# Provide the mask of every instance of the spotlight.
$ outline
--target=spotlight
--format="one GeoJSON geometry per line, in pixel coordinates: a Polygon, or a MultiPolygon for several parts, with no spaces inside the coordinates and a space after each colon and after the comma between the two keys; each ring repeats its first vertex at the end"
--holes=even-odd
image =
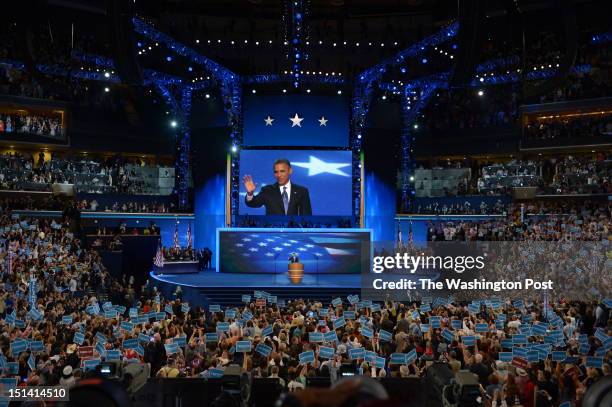
{"type": "Polygon", "coordinates": [[[310,93],[312,91],[309,89],[307,89],[307,93],[310,93]]]}
{"type": "Polygon", "coordinates": [[[205,94],[205,98],[208,99],[211,97],[210,94],[206,93],[208,94],[205,94]]]}
{"type": "Polygon", "coordinates": [[[283,93],[287,93],[287,90],[285,89],[282,90],[283,93]]]}
{"type": "Polygon", "coordinates": [[[400,69],[401,73],[406,73],[407,71],[408,70],[404,67],[403,67],[400,69]]]}
{"type": "Polygon", "coordinates": [[[411,182],[414,182],[415,178],[412,174],[409,178],[410,183],[411,182]]]}
{"type": "Polygon", "coordinates": [[[196,41],[196,44],[199,44],[200,40],[198,38],[196,41]]]}
{"type": "Polygon", "coordinates": [[[337,93],[339,95],[343,94],[342,93],[342,90],[338,90],[337,93]]]}
{"type": "Polygon", "coordinates": [[[418,127],[418,124],[415,123],[413,126],[414,129],[418,129],[419,125],[418,127]]]}
{"type": "Polygon", "coordinates": [[[174,128],[178,127],[177,126],[177,121],[173,120],[170,122],[170,126],[174,128]]]}
{"type": "Polygon", "coordinates": [[[173,57],[170,56],[166,57],[166,60],[169,62],[173,61],[172,60],[172,58],[173,57]]]}
{"type": "Polygon", "coordinates": [[[193,71],[193,69],[190,65],[190,67],[188,67],[188,71],[191,72],[193,71]]]}
{"type": "Polygon", "coordinates": [[[107,86],[106,88],[105,86],[104,91],[108,93],[109,91],[110,93],[110,90],[107,86]]]}
{"type": "Polygon", "coordinates": [[[238,150],[236,145],[232,145],[231,150],[233,153],[237,152],[237,150],[238,150]]]}
{"type": "Polygon", "coordinates": [[[483,90],[479,90],[478,92],[478,96],[481,96],[481,98],[484,94],[483,90]]]}
{"type": "Polygon", "coordinates": [[[104,75],[107,79],[108,78],[110,77],[110,74],[107,72],[105,72],[104,75]]]}
{"type": "Polygon", "coordinates": [[[386,100],[386,95],[383,95],[382,98],[382,100],[386,100]]]}
{"type": "Polygon", "coordinates": [[[480,82],[484,82],[484,78],[482,76],[479,80],[480,82]]]}
{"type": "Polygon", "coordinates": [[[421,62],[423,63],[421,64],[427,64],[428,62],[427,58],[423,58],[421,62]]]}
{"type": "Polygon", "coordinates": [[[256,90],[254,89],[252,89],[252,93],[255,94],[256,94],[256,90]]]}

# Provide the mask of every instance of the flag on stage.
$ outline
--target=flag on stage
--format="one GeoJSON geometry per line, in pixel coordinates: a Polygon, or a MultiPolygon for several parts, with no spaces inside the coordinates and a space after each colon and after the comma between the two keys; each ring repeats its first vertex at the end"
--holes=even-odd
{"type": "Polygon", "coordinates": [[[412,225],[412,221],[410,221],[409,226],[408,248],[412,249],[414,245],[414,239],[412,225]]]}
{"type": "Polygon", "coordinates": [[[187,234],[187,247],[190,248],[192,247],[192,236],[190,224],[188,225],[187,234]]]}
{"type": "Polygon", "coordinates": [[[178,225],[176,225],[173,239],[173,247],[178,249],[180,248],[179,241],[179,236],[178,225]]]}
{"type": "Polygon", "coordinates": [[[402,234],[400,226],[400,222],[398,220],[397,225],[397,248],[400,249],[403,247],[402,238],[402,234]]]}
{"type": "Polygon", "coordinates": [[[159,239],[158,247],[154,263],[158,268],[163,268],[164,266],[164,257],[162,248],[161,239],[159,239]]]}

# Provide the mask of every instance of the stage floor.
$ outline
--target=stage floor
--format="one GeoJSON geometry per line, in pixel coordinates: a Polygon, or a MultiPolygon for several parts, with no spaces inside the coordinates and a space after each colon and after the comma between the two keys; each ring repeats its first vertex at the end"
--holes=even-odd
{"type": "Polygon", "coordinates": [[[219,273],[212,271],[204,271],[196,274],[177,274],[155,275],[152,271],[149,276],[154,280],[176,285],[195,288],[213,288],[217,287],[222,288],[235,287],[272,288],[276,287],[301,289],[308,288],[361,288],[361,276],[358,274],[305,274],[301,284],[293,284],[286,273],[271,274],[255,273],[219,273]]]}

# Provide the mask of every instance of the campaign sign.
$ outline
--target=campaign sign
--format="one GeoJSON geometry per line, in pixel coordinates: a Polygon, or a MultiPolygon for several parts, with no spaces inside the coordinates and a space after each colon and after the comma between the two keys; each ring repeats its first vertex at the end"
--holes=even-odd
{"type": "Polygon", "coordinates": [[[405,353],[392,353],[390,356],[390,364],[405,364],[407,359],[407,354],[405,353]]]}
{"type": "Polygon", "coordinates": [[[236,344],[236,352],[242,353],[249,352],[251,351],[252,345],[251,341],[237,341],[236,344]]]}
{"type": "Polygon", "coordinates": [[[312,351],[309,351],[303,352],[299,354],[299,360],[300,364],[306,364],[314,362],[314,356],[315,358],[314,351],[310,350],[312,351]]]}
{"type": "Polygon", "coordinates": [[[186,346],[186,336],[179,336],[181,337],[176,337],[172,339],[173,343],[177,344],[179,347],[183,347],[186,346]]]}
{"type": "Polygon", "coordinates": [[[528,369],[529,367],[529,361],[521,357],[515,356],[512,359],[511,364],[516,367],[524,369],[528,369]]]}
{"type": "Polygon", "coordinates": [[[601,369],[603,365],[603,357],[587,356],[586,361],[586,367],[589,367],[601,369]]]}
{"type": "Polygon", "coordinates": [[[456,319],[451,321],[451,327],[456,330],[458,330],[462,329],[462,324],[463,324],[462,320],[458,320],[456,319]]]}
{"type": "Polygon", "coordinates": [[[11,351],[14,357],[27,350],[28,343],[24,340],[20,340],[22,341],[13,341],[11,344],[11,351]]]}
{"type": "Polygon", "coordinates": [[[518,335],[513,335],[512,338],[513,345],[521,344],[526,345],[528,341],[527,340],[527,335],[521,334],[516,334],[518,335]]]}
{"type": "Polygon", "coordinates": [[[564,361],[567,356],[567,353],[564,351],[553,351],[552,354],[552,360],[557,362],[561,362],[564,361]]]}
{"type": "Polygon", "coordinates": [[[271,353],[272,349],[270,346],[261,343],[256,346],[255,351],[266,357],[271,353]]]}
{"type": "Polygon", "coordinates": [[[365,356],[365,350],[361,347],[357,347],[359,348],[353,348],[349,349],[349,355],[350,359],[354,360],[359,359],[363,359],[365,356]]]}
{"type": "Polygon", "coordinates": [[[101,362],[102,361],[98,358],[94,359],[89,359],[82,362],[84,363],[82,363],[85,370],[85,371],[94,370],[101,362]]]}
{"type": "Polygon", "coordinates": [[[431,312],[431,306],[428,304],[422,304],[420,308],[420,312],[422,313],[431,312]]]}
{"type": "Polygon", "coordinates": [[[134,326],[134,324],[130,322],[124,321],[122,321],[119,328],[125,331],[130,332],[133,330],[134,326]]]}
{"type": "Polygon", "coordinates": [[[524,347],[513,347],[512,350],[514,356],[516,356],[521,357],[527,359],[528,349],[524,347]]]}
{"type": "Polygon", "coordinates": [[[267,302],[265,298],[261,298],[256,300],[255,305],[258,307],[265,307],[267,302]]]}
{"type": "Polygon", "coordinates": [[[340,317],[333,322],[333,327],[334,329],[338,329],[343,327],[346,325],[346,321],[344,317],[340,317]]]}
{"type": "Polygon", "coordinates": [[[320,358],[329,359],[333,358],[335,352],[334,348],[329,347],[325,347],[321,346],[320,348],[319,346],[319,356],[320,358]]]}
{"type": "Polygon", "coordinates": [[[475,332],[480,333],[485,333],[489,331],[489,329],[488,324],[484,323],[477,323],[475,326],[475,332]]]}
{"type": "Polygon", "coordinates": [[[536,350],[529,350],[527,354],[527,358],[528,362],[533,363],[537,363],[539,360],[540,353],[536,350]]]}
{"type": "Polygon", "coordinates": [[[179,353],[179,348],[178,344],[174,343],[164,344],[165,350],[167,355],[171,355],[177,353],[179,353]]]}
{"type": "Polygon", "coordinates": [[[205,342],[218,342],[218,334],[216,333],[206,333],[205,336],[205,342]]]}
{"type": "Polygon", "coordinates": [[[375,363],[376,357],[377,357],[377,353],[373,351],[365,351],[365,361],[371,363],[375,363]]]}
{"type": "Polygon", "coordinates": [[[441,327],[441,317],[437,316],[434,316],[430,317],[429,321],[432,328],[436,329],[441,327]]]}
{"type": "Polygon", "coordinates": [[[415,349],[412,349],[411,351],[406,354],[406,364],[414,362],[417,358],[417,354],[415,349]]]}
{"type": "Polygon", "coordinates": [[[309,335],[309,342],[323,342],[323,333],[319,332],[310,332],[309,335]]]}
{"type": "Polygon", "coordinates": [[[454,334],[449,330],[445,328],[441,333],[441,335],[444,339],[450,343],[451,342],[454,340],[454,334]]]}
{"type": "Polygon", "coordinates": [[[251,296],[249,295],[242,295],[242,302],[247,303],[249,303],[251,300],[251,296]]]}
{"type": "Polygon", "coordinates": [[[95,347],[95,351],[97,352],[99,356],[104,357],[106,353],[106,351],[103,343],[98,342],[95,347]]]}
{"type": "Polygon", "coordinates": [[[135,349],[138,345],[138,339],[126,339],[125,341],[124,339],[122,346],[124,350],[133,349],[135,349]]]}
{"type": "Polygon", "coordinates": [[[165,312],[158,312],[157,314],[156,312],[155,320],[157,321],[161,321],[166,319],[166,315],[165,312]]]}
{"type": "MultiPolygon", "coordinates": [[[[227,322],[218,322],[216,326],[216,330],[220,332],[229,332],[230,328],[230,324],[227,322]]],[[[265,331],[266,327],[264,330],[265,331]]]]}
{"type": "Polygon", "coordinates": [[[338,307],[342,305],[342,301],[341,298],[336,298],[332,300],[332,304],[334,307],[338,307]]]}
{"type": "Polygon", "coordinates": [[[30,350],[33,352],[41,352],[45,351],[45,347],[43,341],[32,341],[30,344],[30,350]]]}
{"type": "Polygon", "coordinates": [[[370,306],[371,313],[372,312],[381,312],[381,305],[377,303],[375,303],[370,306]]]}
{"type": "Polygon", "coordinates": [[[388,342],[392,341],[392,334],[389,332],[385,330],[381,329],[379,332],[379,340],[382,341],[388,342]]]}
{"type": "Polygon", "coordinates": [[[343,312],[343,316],[345,319],[349,319],[354,320],[355,318],[355,311],[345,311],[343,312]]]}
{"type": "Polygon", "coordinates": [[[79,345],[82,345],[84,341],[85,337],[83,333],[79,332],[76,332],[73,339],[73,342],[79,345]]]}
{"type": "Polygon", "coordinates": [[[71,315],[66,315],[62,316],[62,324],[68,325],[72,324],[73,320],[73,316],[71,315]]]}
{"type": "Polygon", "coordinates": [[[94,347],[92,346],[79,346],[77,350],[77,355],[81,358],[86,358],[93,357],[94,353],[94,347]]]}
{"type": "Polygon", "coordinates": [[[423,333],[429,332],[430,330],[430,325],[428,324],[422,324],[421,323],[420,328],[423,333]]]}
{"type": "Polygon", "coordinates": [[[108,361],[119,361],[121,357],[121,353],[120,350],[113,349],[111,350],[107,350],[105,359],[108,361]]]}
{"type": "Polygon", "coordinates": [[[511,362],[513,357],[513,353],[511,352],[499,352],[499,360],[503,362],[511,362]]]}
{"type": "Polygon", "coordinates": [[[190,311],[190,307],[188,303],[182,303],[181,306],[181,311],[184,313],[188,313],[190,311]]]}
{"type": "Polygon", "coordinates": [[[212,368],[208,369],[208,374],[209,378],[222,378],[224,374],[224,370],[219,368],[212,368]]]}
{"type": "Polygon", "coordinates": [[[226,319],[234,319],[236,316],[236,310],[234,309],[229,309],[225,311],[225,315],[226,319]]]}
{"type": "Polygon", "coordinates": [[[336,342],[338,341],[338,337],[335,331],[331,331],[324,334],[324,341],[327,342],[336,342]]]}
{"type": "Polygon", "coordinates": [[[361,333],[363,336],[371,339],[373,336],[373,330],[369,328],[364,327],[361,329],[361,333]]]}
{"type": "Polygon", "coordinates": [[[273,332],[273,327],[270,325],[266,327],[262,330],[262,336],[268,336],[272,334],[273,332]]]}
{"type": "Polygon", "coordinates": [[[465,336],[461,337],[462,342],[467,346],[473,346],[476,344],[476,340],[475,336],[465,336]]]}
{"type": "Polygon", "coordinates": [[[376,357],[375,364],[376,368],[383,369],[385,368],[386,359],[383,357],[376,357]]]}
{"type": "Polygon", "coordinates": [[[140,333],[137,338],[139,342],[147,343],[150,342],[151,338],[151,336],[141,333],[140,333]]]}
{"type": "Polygon", "coordinates": [[[209,312],[213,313],[216,312],[220,312],[221,310],[221,308],[219,304],[211,304],[209,307],[209,312]]]}
{"type": "Polygon", "coordinates": [[[415,319],[419,319],[420,317],[420,313],[416,310],[412,310],[411,313],[412,318],[415,319]]]}

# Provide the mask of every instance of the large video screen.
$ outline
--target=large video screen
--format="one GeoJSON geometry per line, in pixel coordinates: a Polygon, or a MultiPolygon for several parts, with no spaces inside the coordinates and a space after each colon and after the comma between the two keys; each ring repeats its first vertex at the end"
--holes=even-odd
{"type": "Polygon", "coordinates": [[[244,146],[271,147],[275,146],[282,147],[288,146],[311,147],[347,147],[349,136],[349,111],[347,99],[340,95],[330,96],[288,95],[273,96],[265,95],[249,95],[244,98],[243,104],[244,120],[244,146]]]}
{"type": "Polygon", "coordinates": [[[259,193],[262,187],[276,182],[273,171],[273,163],[278,159],[284,158],[290,161],[293,172],[290,178],[291,183],[307,188],[312,209],[312,216],[350,216],[352,212],[352,155],[350,151],[342,150],[329,151],[315,150],[242,150],[240,154],[240,198],[239,215],[266,215],[265,207],[253,208],[246,206],[245,201],[246,191],[242,182],[244,175],[250,175],[257,186],[255,194],[259,193]]]}
{"type": "Polygon", "coordinates": [[[300,263],[304,264],[304,273],[359,273],[369,271],[370,247],[371,236],[368,230],[333,229],[335,230],[313,229],[302,230],[262,229],[218,229],[218,272],[274,273],[286,273],[288,260],[292,253],[296,254],[300,263]]]}

